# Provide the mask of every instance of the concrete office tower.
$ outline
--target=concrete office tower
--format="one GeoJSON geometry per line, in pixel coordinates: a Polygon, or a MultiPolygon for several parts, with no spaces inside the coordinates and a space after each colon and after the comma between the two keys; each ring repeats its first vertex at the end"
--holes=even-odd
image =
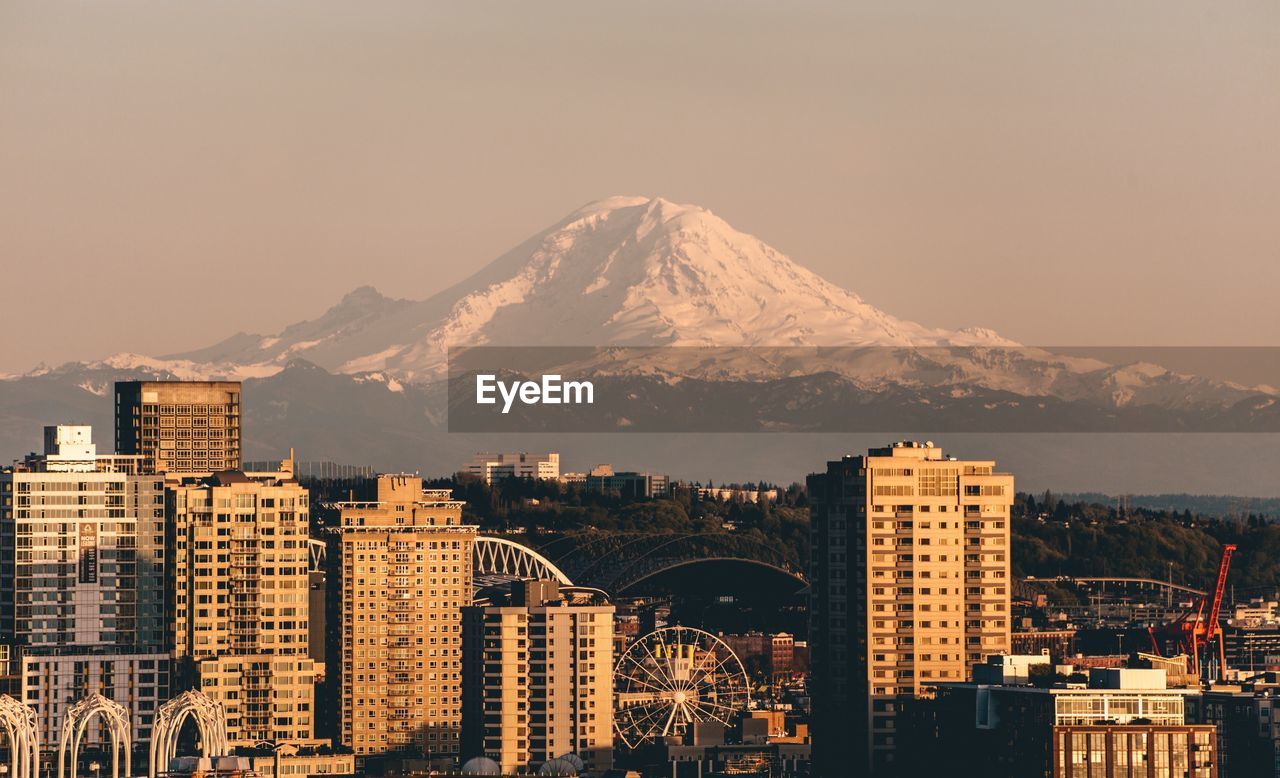
{"type": "Polygon", "coordinates": [[[515,581],[505,602],[465,609],[463,619],[463,721],[464,757],[486,756],[499,764],[503,775],[532,773],[544,763],[567,754],[576,754],[593,774],[612,768],[613,719],[612,646],[614,606],[602,601],[573,602],[560,595],[556,581],[515,581]]]}
{"type": "Polygon", "coordinates": [[[139,455],[152,458],[156,471],[174,475],[211,473],[226,470],[238,470],[241,466],[241,385],[237,382],[157,381],[128,381],[115,383],[115,438],[117,453],[139,455]]]}
{"type": "Polygon", "coordinates": [[[451,767],[458,757],[461,720],[461,608],[471,603],[472,548],[477,527],[462,524],[462,502],[452,500],[449,490],[423,490],[421,478],[405,475],[385,475],[378,477],[374,501],[339,503],[340,515],[336,587],[341,593],[340,638],[342,659],[340,740],[361,756],[421,749],[434,766],[451,767]]]}
{"type": "Polygon", "coordinates": [[[314,737],[314,685],[325,668],[308,656],[309,585],[309,501],[308,492],[294,480],[290,461],[281,472],[264,474],[227,471],[170,484],[167,493],[169,576],[174,655],[186,680],[225,705],[229,737],[233,745],[250,745],[264,740],[306,745],[318,742],[314,737]]]}
{"type": "Polygon", "coordinates": [[[512,453],[496,453],[482,452],[476,454],[467,465],[465,471],[489,484],[510,477],[537,480],[560,480],[559,454],[555,452],[543,453],[516,452],[512,453]]]}
{"type": "Polygon", "coordinates": [[[968,668],[991,654],[1008,653],[1010,636],[1009,516],[1014,494],[1013,476],[996,473],[994,461],[956,461],[930,443],[906,442],[829,462],[826,473],[810,476],[807,487],[811,506],[811,558],[810,641],[812,651],[815,772],[826,776],[868,767],[872,775],[892,775],[897,742],[894,718],[905,699],[929,694],[936,683],[966,681],[968,668]]]}
{"type": "MultiPolygon", "coordinates": [[[[4,673],[14,677],[15,695],[34,706],[44,746],[53,748],[67,708],[89,692],[104,692],[130,710],[135,743],[149,741],[153,712],[169,693],[169,661],[165,640],[163,482],[161,476],[138,474],[146,468],[139,458],[97,454],[89,426],[45,427],[44,451],[0,472],[0,638],[10,662],[4,673]]],[[[99,743],[99,728],[90,728],[90,742],[99,743]]]]}

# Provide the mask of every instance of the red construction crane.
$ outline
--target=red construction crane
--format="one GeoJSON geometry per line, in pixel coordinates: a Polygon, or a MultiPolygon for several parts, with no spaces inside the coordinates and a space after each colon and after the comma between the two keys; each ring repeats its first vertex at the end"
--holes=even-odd
{"type": "Polygon", "coordinates": [[[1154,650],[1158,654],[1162,653],[1164,643],[1176,645],[1175,651],[1186,654],[1189,658],[1191,671],[1197,675],[1201,672],[1201,655],[1205,654],[1211,641],[1216,641],[1218,655],[1217,672],[1220,681],[1225,676],[1225,647],[1219,620],[1231,557],[1238,547],[1233,544],[1225,544],[1223,548],[1218,574],[1211,600],[1205,596],[1199,598],[1194,608],[1170,623],[1149,630],[1154,650]]]}

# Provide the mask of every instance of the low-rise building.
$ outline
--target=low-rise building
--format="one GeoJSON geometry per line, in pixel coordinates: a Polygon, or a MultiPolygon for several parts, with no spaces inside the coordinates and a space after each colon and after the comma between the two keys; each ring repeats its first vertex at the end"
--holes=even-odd
{"type": "MultiPolygon", "coordinates": [[[[981,775],[985,778],[1140,778],[1217,778],[1216,730],[1211,725],[1188,723],[1188,700],[1199,695],[1196,689],[1167,689],[1162,669],[1097,668],[1090,670],[1088,684],[1029,685],[1021,684],[946,683],[938,685],[935,699],[914,701],[908,717],[909,767],[924,775],[942,774],[981,775]]],[[[1005,667],[1003,661],[989,666],[1005,667]]]]}
{"type": "Polygon", "coordinates": [[[1219,778],[1275,778],[1280,775],[1280,677],[1275,673],[1266,673],[1239,684],[1215,684],[1198,696],[1188,699],[1188,720],[1215,728],[1219,763],[1219,778]]]}
{"type": "Polygon", "coordinates": [[[777,489],[755,489],[739,487],[696,487],[696,494],[701,499],[709,499],[727,502],[771,503],[777,501],[779,494],[777,489]]]}
{"type": "Polygon", "coordinates": [[[481,452],[476,454],[466,466],[465,472],[488,484],[508,478],[555,481],[560,479],[560,455],[556,452],[537,453],[525,452],[481,452]]]}
{"type": "Polygon", "coordinates": [[[645,472],[627,471],[615,471],[611,465],[601,464],[593,468],[585,477],[584,483],[586,490],[608,494],[614,494],[623,498],[644,499],[669,496],[670,492],[669,476],[645,472]]]}

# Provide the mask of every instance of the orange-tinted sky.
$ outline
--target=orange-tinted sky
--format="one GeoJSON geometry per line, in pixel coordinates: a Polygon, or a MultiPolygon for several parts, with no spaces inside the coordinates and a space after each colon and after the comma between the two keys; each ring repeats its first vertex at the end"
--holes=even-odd
{"type": "Polygon", "coordinates": [[[425,298],[585,202],[612,194],[653,194],[703,205],[893,314],[939,326],[983,325],[1027,343],[1277,345],[1280,311],[1280,5],[1273,0],[1201,2],[716,2],[380,3],[196,0],[179,3],[3,3],[0,8],[0,323],[7,333],[0,372],[125,350],[156,354],[201,346],[239,330],[267,332],[321,311],[353,287],[368,283],[393,296],[425,298]]]}

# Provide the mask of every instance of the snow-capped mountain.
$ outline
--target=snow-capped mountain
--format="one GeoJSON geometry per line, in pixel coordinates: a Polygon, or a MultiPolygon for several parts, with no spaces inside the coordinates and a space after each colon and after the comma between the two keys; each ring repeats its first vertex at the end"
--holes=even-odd
{"type": "MultiPolygon", "coordinates": [[[[1220,409],[1258,395],[1275,396],[1270,387],[1248,387],[1171,372],[1151,363],[1117,364],[1021,346],[985,328],[943,330],[897,318],[811,272],[753,236],[740,232],[706,209],[657,198],[615,197],[588,204],[454,286],[422,301],[388,298],[371,287],[358,288],[316,319],[295,324],[274,335],[238,334],[207,348],[164,357],[117,354],[87,368],[186,378],[267,379],[300,360],[395,392],[446,378],[449,350],[469,346],[605,346],[567,367],[578,375],[647,377],[654,380],[767,381],[833,373],[863,394],[904,388],[917,396],[961,397],[991,392],[1116,408],[1151,405],[1166,409],[1220,409]]],[[[102,389],[85,376],[86,391],[102,389]]]]}
{"type": "Polygon", "coordinates": [[[1110,365],[1094,359],[1071,358],[1021,346],[985,328],[942,330],[896,318],[813,273],[751,235],[739,231],[706,209],[658,198],[613,197],[587,205],[502,256],[462,282],[423,301],[392,299],[367,286],[357,289],[317,319],[299,323],[271,336],[239,334],[208,348],[154,360],[117,354],[111,366],[134,362],[186,376],[264,377],[299,357],[333,372],[360,375],[394,386],[438,380],[446,374],[448,349],[469,346],[561,346],[778,347],[709,356],[690,348],[654,351],[637,361],[634,352],[603,354],[578,369],[609,374],[632,373],[724,380],[756,380],[834,372],[868,391],[901,385],[922,388],[971,387],[1119,406],[1147,402],[1177,406],[1230,404],[1256,393],[1255,389],[1178,375],[1153,365],[1110,365]],[[816,352],[803,347],[858,347],[853,350],[816,352]]]}
{"type": "MultiPolygon", "coordinates": [[[[357,289],[316,319],[295,324],[273,335],[239,334],[207,348],[161,357],[121,353],[96,362],[66,364],[0,380],[0,451],[26,452],[45,422],[80,419],[109,430],[112,382],[140,378],[232,378],[245,380],[246,452],[252,459],[278,456],[282,445],[298,444],[311,458],[369,463],[381,468],[453,468],[466,451],[507,444],[507,438],[444,434],[457,418],[444,382],[450,349],[468,346],[599,346],[565,351],[565,375],[599,375],[601,397],[627,399],[625,410],[604,402],[578,420],[581,430],[716,431],[760,430],[885,432],[1044,431],[1280,431],[1280,399],[1270,387],[1249,387],[1172,372],[1154,364],[1070,356],[1018,345],[986,329],[940,330],[897,318],[816,275],[704,209],[660,199],[616,197],[588,205],[513,249],[464,281],[423,301],[392,299],[367,286],[357,289]]],[[[637,444],[630,442],[591,456],[628,460],[637,444]]],[[[569,445],[550,428],[544,446],[569,445]]]]}
{"type": "Polygon", "coordinates": [[[940,331],[896,318],[809,271],[756,238],[735,229],[708,210],[659,198],[614,197],[588,205],[522,244],[461,283],[421,302],[388,299],[369,287],[358,289],[316,320],[294,325],[275,336],[237,335],[214,346],[173,358],[240,370],[249,365],[279,365],[298,356],[337,372],[383,371],[410,382],[441,376],[449,348],[478,345],[811,346],[854,345],[898,346],[967,345],[1013,345],[989,330],[940,331]]]}

